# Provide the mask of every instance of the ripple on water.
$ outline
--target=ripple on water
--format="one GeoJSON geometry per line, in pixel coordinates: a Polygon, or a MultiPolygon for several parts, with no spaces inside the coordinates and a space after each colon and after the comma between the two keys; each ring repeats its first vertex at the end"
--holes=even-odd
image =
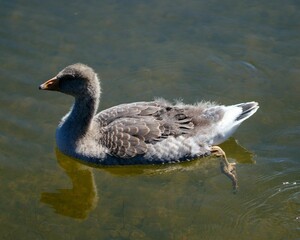
{"type": "Polygon", "coordinates": [[[258,179],[261,188],[263,184],[266,190],[262,190],[261,193],[257,193],[253,198],[244,202],[242,208],[244,210],[237,219],[235,228],[247,231],[255,230],[254,235],[268,232],[273,237],[280,233],[281,236],[284,232],[288,236],[297,236],[297,221],[299,224],[299,219],[300,213],[299,209],[300,201],[300,180],[290,181],[284,181],[277,184],[272,184],[278,179],[280,174],[266,177],[258,179]],[[267,187],[271,185],[274,187],[267,187]]]}

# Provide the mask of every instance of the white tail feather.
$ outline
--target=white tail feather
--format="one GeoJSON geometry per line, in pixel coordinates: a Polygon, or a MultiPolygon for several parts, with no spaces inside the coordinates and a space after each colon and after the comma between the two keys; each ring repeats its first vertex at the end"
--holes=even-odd
{"type": "Polygon", "coordinates": [[[224,115],[222,119],[219,123],[216,130],[216,134],[211,144],[213,145],[217,145],[223,142],[229,138],[235,131],[241,123],[250,117],[256,112],[259,107],[257,102],[247,102],[229,106],[224,106],[224,115]]]}

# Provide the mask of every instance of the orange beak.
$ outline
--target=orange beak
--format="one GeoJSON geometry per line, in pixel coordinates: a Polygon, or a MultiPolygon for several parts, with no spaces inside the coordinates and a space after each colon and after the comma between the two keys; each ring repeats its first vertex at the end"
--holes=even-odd
{"type": "Polygon", "coordinates": [[[41,90],[46,90],[59,91],[59,80],[55,77],[51,79],[40,85],[39,88],[41,90]]]}

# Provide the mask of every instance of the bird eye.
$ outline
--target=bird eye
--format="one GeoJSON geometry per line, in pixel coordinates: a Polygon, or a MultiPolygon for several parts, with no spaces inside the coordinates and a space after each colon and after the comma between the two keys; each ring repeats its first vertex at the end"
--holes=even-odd
{"type": "Polygon", "coordinates": [[[65,74],[67,75],[58,76],[57,78],[61,80],[70,80],[74,78],[74,76],[69,74],[65,74]]]}

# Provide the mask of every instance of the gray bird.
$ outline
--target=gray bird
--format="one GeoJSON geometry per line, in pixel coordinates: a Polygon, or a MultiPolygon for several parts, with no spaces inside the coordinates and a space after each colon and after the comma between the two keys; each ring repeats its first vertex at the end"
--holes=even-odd
{"type": "Polygon", "coordinates": [[[209,102],[201,102],[191,105],[178,102],[173,104],[163,99],[158,99],[151,102],[138,102],[118,105],[97,113],[101,91],[99,79],[93,69],[81,63],[77,63],[66,67],[53,78],[40,85],[38,89],[59,91],[74,97],[75,101],[69,113],[63,117],[56,131],[56,141],[58,149],[63,153],[90,163],[102,165],[158,164],[172,163],[190,160],[211,155],[222,157],[221,166],[222,171],[232,180],[233,188],[237,188],[237,181],[234,163],[229,163],[223,150],[217,146],[231,136],[240,124],[255,113],[259,107],[257,102],[248,102],[229,106],[219,105],[209,102]]]}

